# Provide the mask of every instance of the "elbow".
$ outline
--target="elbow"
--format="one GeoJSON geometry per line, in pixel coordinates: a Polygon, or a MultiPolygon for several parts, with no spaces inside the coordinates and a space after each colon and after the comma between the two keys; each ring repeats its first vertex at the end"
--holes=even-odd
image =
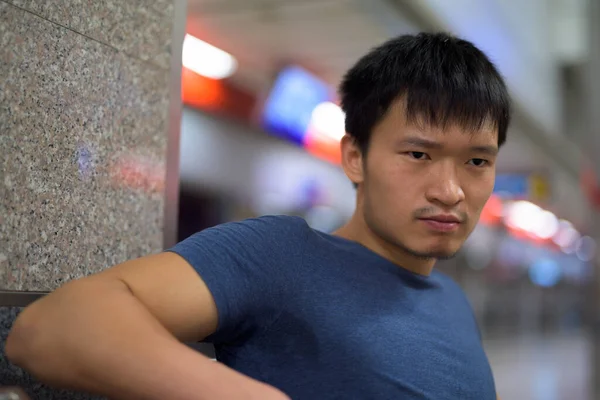
{"type": "Polygon", "coordinates": [[[13,364],[24,369],[38,380],[51,386],[64,387],[70,386],[82,378],[80,368],[81,350],[86,346],[81,346],[82,338],[87,337],[86,331],[87,325],[95,312],[90,310],[91,299],[90,292],[98,293],[97,288],[103,293],[105,289],[95,283],[88,284],[83,280],[70,282],[48,295],[38,300],[24,309],[16,319],[10,331],[5,344],[5,350],[6,358],[13,364]]]}
{"type": "Polygon", "coordinates": [[[37,353],[36,349],[39,338],[35,331],[39,331],[38,324],[31,315],[31,311],[28,307],[16,319],[10,331],[5,344],[5,353],[8,360],[13,364],[28,370],[28,366],[36,364],[35,358],[37,353]]]}
{"type": "Polygon", "coordinates": [[[64,379],[73,375],[73,371],[68,370],[68,366],[62,358],[56,344],[51,339],[57,335],[53,331],[52,322],[43,304],[43,300],[39,300],[22,311],[13,324],[5,344],[5,355],[9,362],[23,369],[38,380],[51,386],[62,387],[69,381],[64,379]]]}
{"type": "Polygon", "coordinates": [[[10,331],[5,344],[5,354],[8,360],[13,364],[21,366],[24,356],[26,346],[23,340],[19,340],[22,334],[18,332],[22,330],[18,322],[17,324],[18,318],[14,323],[10,331]]]}

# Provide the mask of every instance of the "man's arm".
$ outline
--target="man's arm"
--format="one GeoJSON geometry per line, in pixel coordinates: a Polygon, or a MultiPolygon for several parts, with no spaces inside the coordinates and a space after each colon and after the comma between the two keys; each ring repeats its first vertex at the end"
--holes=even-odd
{"type": "Polygon", "coordinates": [[[127,262],[95,275],[71,282],[26,308],[16,320],[6,344],[6,352],[9,359],[29,371],[40,380],[55,386],[88,391],[119,399],[262,399],[283,400],[287,397],[275,389],[244,376],[188,348],[181,341],[201,340],[215,331],[218,319],[217,309],[210,291],[196,272],[184,259],[174,253],[164,253],[127,262]]]}

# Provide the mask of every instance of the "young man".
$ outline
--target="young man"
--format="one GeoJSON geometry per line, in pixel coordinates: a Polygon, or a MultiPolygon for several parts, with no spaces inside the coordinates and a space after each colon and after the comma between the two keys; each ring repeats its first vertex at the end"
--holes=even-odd
{"type": "Polygon", "coordinates": [[[130,261],[89,277],[72,282],[27,308],[17,320],[7,343],[7,355],[15,362],[50,384],[87,390],[122,399],[245,399],[278,400],[377,399],[496,400],[493,378],[468,301],[457,285],[441,273],[432,270],[437,259],[449,257],[457,252],[476,224],[481,211],[493,189],[497,151],[505,140],[510,113],[509,98],[504,82],[491,62],[473,44],[440,33],[400,36],[369,52],[345,75],[340,90],[348,135],[342,139],[343,169],[357,188],[357,209],[352,219],[333,236],[312,230],[298,217],[272,216],[221,225],[196,234],[165,253],[130,261]],[[215,344],[219,363],[212,362],[180,342],[204,340],[215,344]]]}

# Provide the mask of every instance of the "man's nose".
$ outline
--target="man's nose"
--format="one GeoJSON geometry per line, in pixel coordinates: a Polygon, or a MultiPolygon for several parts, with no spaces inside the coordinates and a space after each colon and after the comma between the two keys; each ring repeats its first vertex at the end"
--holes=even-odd
{"type": "Polygon", "coordinates": [[[432,203],[441,205],[445,207],[454,207],[465,199],[465,195],[455,166],[446,165],[436,171],[432,171],[431,180],[426,192],[427,200],[432,203]]]}

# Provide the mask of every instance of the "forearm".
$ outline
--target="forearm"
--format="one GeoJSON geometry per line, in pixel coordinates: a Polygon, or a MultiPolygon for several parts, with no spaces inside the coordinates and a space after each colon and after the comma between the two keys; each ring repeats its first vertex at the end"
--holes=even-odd
{"type": "Polygon", "coordinates": [[[79,282],[69,284],[27,308],[17,320],[7,342],[7,355],[17,364],[28,370],[41,381],[56,386],[93,392],[117,399],[212,399],[228,378],[245,379],[240,375],[212,361],[177,341],[131,294],[125,285],[118,282],[79,282]]]}

